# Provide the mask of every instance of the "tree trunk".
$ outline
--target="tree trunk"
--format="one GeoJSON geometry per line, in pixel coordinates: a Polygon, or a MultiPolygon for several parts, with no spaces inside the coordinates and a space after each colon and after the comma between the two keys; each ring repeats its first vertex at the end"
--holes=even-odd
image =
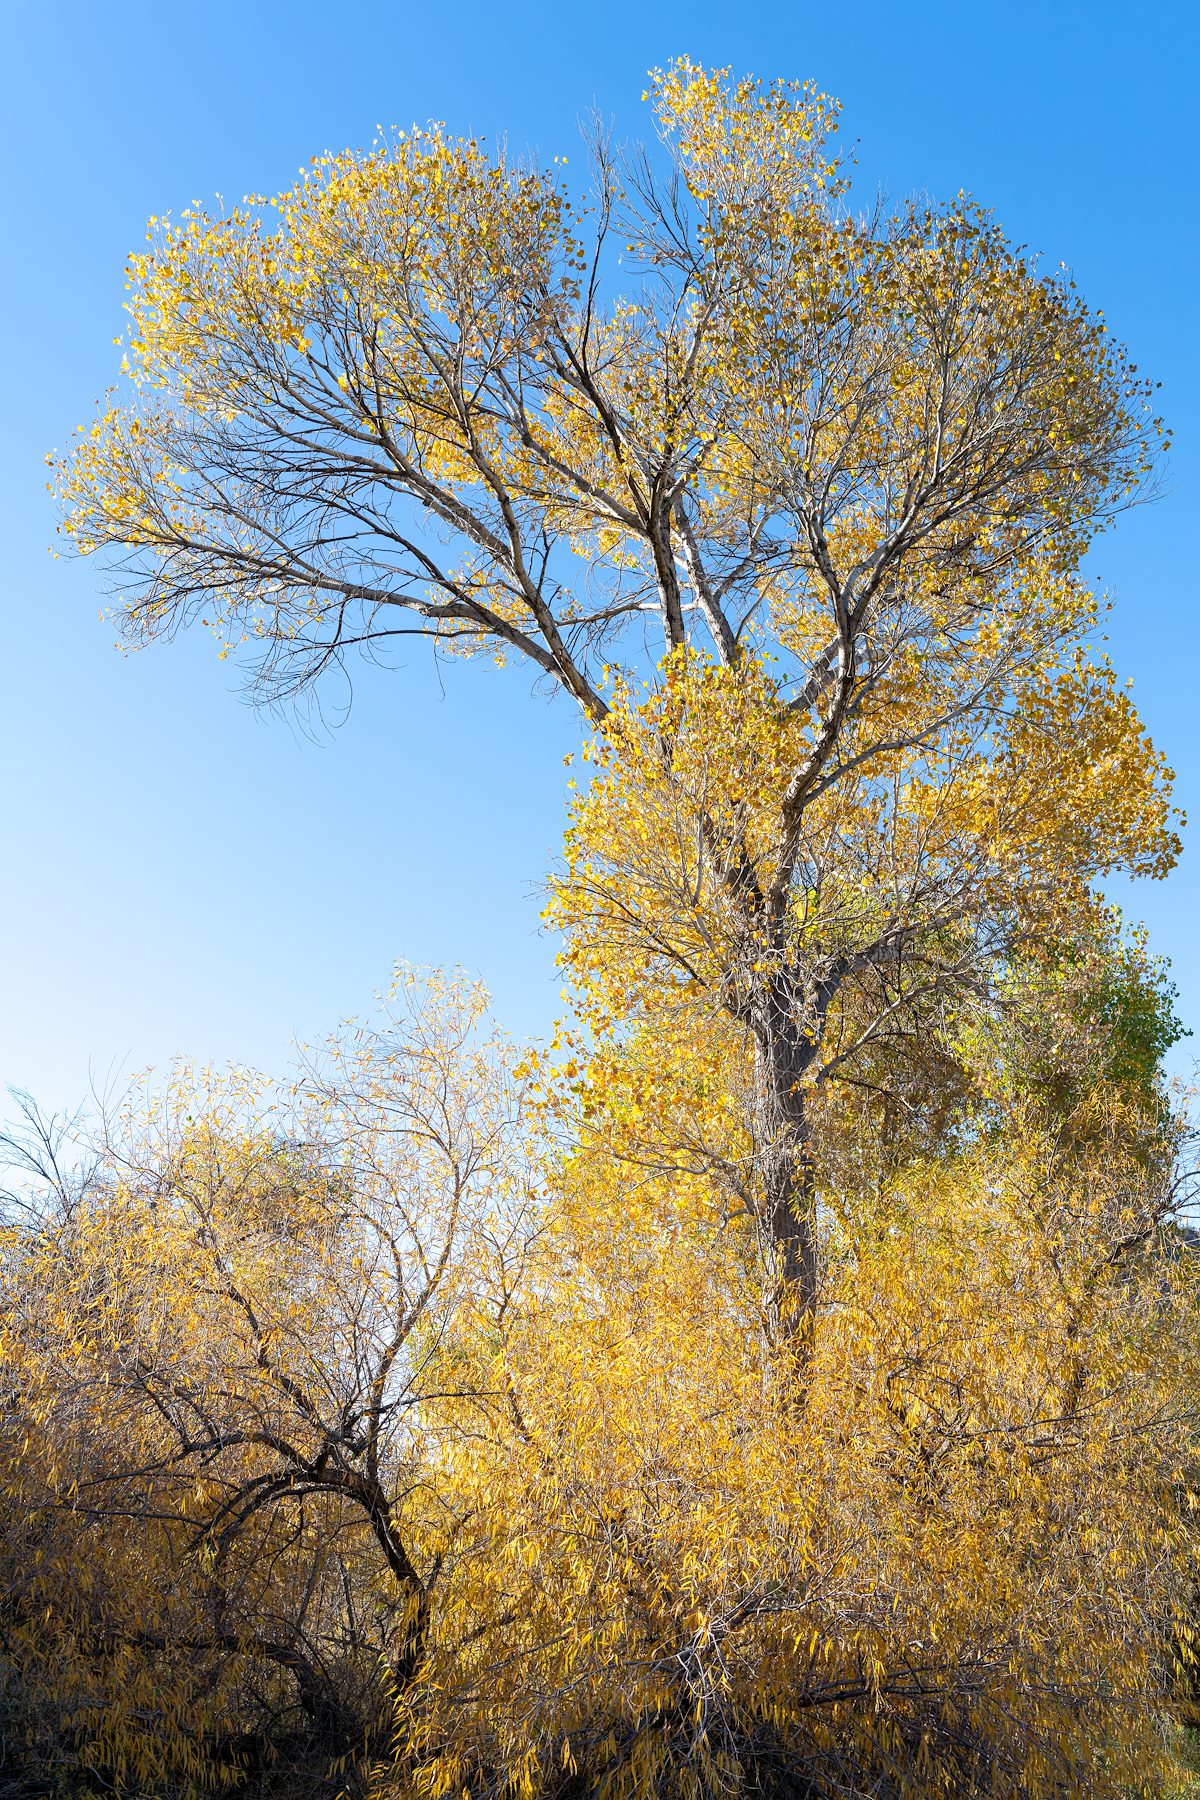
{"type": "Polygon", "coordinates": [[[816,1052],[816,1039],[802,1029],[794,997],[773,983],[756,1012],[755,1158],[759,1172],[759,1218],[769,1262],[770,1280],[765,1307],[769,1333],[777,1346],[789,1345],[801,1356],[806,1352],[817,1299],[817,1258],[815,1204],[815,1174],[806,1116],[803,1078],[816,1052]]]}

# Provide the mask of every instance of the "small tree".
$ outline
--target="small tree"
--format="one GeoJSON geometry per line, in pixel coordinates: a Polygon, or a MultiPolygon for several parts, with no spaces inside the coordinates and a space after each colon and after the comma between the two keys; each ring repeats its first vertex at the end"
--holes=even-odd
{"type": "Polygon", "coordinates": [[[0,1316],[6,1375],[0,1430],[0,1634],[39,1760],[116,1790],[195,1792],[278,1767],[305,1793],[334,1795],[393,1739],[393,1703],[423,1667],[439,1575],[460,1509],[437,1469],[449,1400],[437,1356],[460,1308],[476,1309],[498,1259],[520,1260],[527,1204],[519,1139],[520,1096],[503,1046],[480,1032],[482,997],[465,983],[403,983],[382,1028],[340,1037],[305,1067],[291,1096],[243,1072],[208,1078],[181,1067],[167,1092],[133,1097],[95,1132],[87,1181],[58,1183],[41,1155],[33,1212],[0,1238],[0,1316]]]}

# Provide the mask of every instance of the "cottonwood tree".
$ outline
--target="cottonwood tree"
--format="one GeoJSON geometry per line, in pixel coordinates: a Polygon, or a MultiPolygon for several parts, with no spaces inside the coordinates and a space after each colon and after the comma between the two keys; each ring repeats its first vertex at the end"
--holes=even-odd
{"type": "MultiPolygon", "coordinates": [[[[135,644],[205,621],[272,696],[303,691],[351,654],[417,635],[444,651],[522,660],[575,701],[610,762],[636,738],[632,779],[658,781],[659,859],[685,840],[670,905],[620,923],[647,963],[734,1018],[752,1048],[755,1166],[750,1205],[775,1276],[769,1310],[777,1337],[810,1320],[818,1286],[810,1093],[818,1073],[885,1029],[929,1027],[915,996],[946,998],[1006,953],[1018,894],[1053,890],[1065,854],[1075,888],[1114,865],[1160,873],[1173,857],[1162,769],[1109,670],[1076,655],[1099,611],[1078,567],[1095,533],[1148,486],[1158,435],[1146,384],[1064,273],[1044,273],[969,199],[855,211],[832,143],[837,107],[809,86],[733,81],[681,61],[651,80],[658,141],[651,154],[595,144],[595,183],[578,205],[562,177],[433,129],[395,136],[366,153],[320,157],[289,193],[153,225],[149,249],[131,259],[130,393],[103,413],[59,472],[72,544],[119,559],[122,631],[135,644]],[[1039,802],[1114,812],[1095,849],[1039,802]]],[[[591,910],[605,858],[622,886],[615,846],[598,845],[567,921],[591,910]]]]}

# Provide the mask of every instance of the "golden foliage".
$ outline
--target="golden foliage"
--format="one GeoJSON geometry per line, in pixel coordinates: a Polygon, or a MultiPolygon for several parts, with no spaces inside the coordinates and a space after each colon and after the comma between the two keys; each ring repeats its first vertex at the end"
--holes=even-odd
{"type": "Polygon", "coordinates": [[[227,649],[249,643],[270,686],[308,683],[350,649],[417,632],[448,648],[523,654],[599,718],[599,657],[637,667],[648,617],[656,616],[662,651],[707,643],[730,665],[743,647],[782,648],[824,689],[831,639],[857,642],[855,682],[871,684],[906,645],[975,632],[1011,564],[1035,554],[1055,593],[1100,525],[1146,485],[1162,426],[1149,412],[1150,390],[1064,276],[1044,276],[969,199],[856,217],[831,143],[837,108],[809,88],[732,81],[682,61],[655,77],[652,99],[667,169],[596,146],[595,191],[572,201],[561,170],[519,166],[438,129],[397,135],[366,153],[318,157],[293,190],[218,214],[152,222],[148,249],[130,259],[129,385],[56,465],[69,538],[80,551],[122,551],[133,588],[119,616],[133,642],[203,618],[227,649]],[[622,292],[607,264],[620,243],[622,292]]]}
{"type": "Polygon", "coordinates": [[[755,1284],[729,1235],[702,1228],[667,1188],[614,1207],[611,1164],[590,1210],[575,1197],[551,1254],[556,1273],[507,1322],[494,1356],[496,1404],[453,1465],[453,1481],[496,1526],[480,1535],[450,1579],[427,1673],[406,1721],[429,1761],[403,1792],[559,1792],[562,1769],[580,1770],[581,1791],[688,1794],[758,1790],[911,1794],[1119,1792],[1158,1769],[1164,1749],[1155,1718],[1170,1685],[1164,1645],[1189,1552],[1175,1484],[1190,1439],[1176,1409],[1193,1367],[1193,1269],[1152,1254],[1117,1270],[1111,1251],[1155,1215],[1142,1176],[1100,1162],[1064,1177],[1051,1142],[1036,1135],[940,1168],[924,1166],[831,1225],[818,1340],[798,1412],[764,1365],[755,1284]]]}
{"type": "Polygon", "coordinates": [[[810,87],[736,80],[682,61],[651,77],[660,153],[618,156],[598,141],[593,194],[573,203],[560,171],[519,166],[435,128],[317,162],[291,192],[159,227],[131,266],[130,386],[56,466],[71,541],[125,560],[124,634],[153,640],[199,618],[229,650],[248,643],[270,692],[296,692],[346,655],[415,632],[443,649],[520,655],[580,704],[591,733],[551,907],[578,1007],[548,1052],[482,1039],[482,998],[460,980],[400,989],[390,1026],[346,1034],[284,1095],[249,1077],[179,1078],[160,1104],[107,1125],[75,1183],[45,1161],[50,1198],[7,1231],[0,1319],[7,1373],[0,1454],[4,1643],[31,1752],[95,1791],[196,1793],[240,1780],[429,1800],[525,1800],[1128,1795],[1165,1777],[1170,1718],[1194,1683],[1197,1327],[1186,1140],[1158,1068],[1176,1029],[1160,973],[1096,898],[1111,871],[1161,877],[1178,853],[1168,771],[1095,640],[1104,610],[1078,571],[1094,535],[1149,486],[1161,431],[1146,384],[1064,274],[1044,275],[969,198],[853,213],[833,102],[810,87]]]}
{"type": "MultiPolygon", "coordinates": [[[[884,1180],[824,1190],[819,1304],[804,1356],[782,1358],[764,1323],[762,1244],[732,1174],[754,1149],[737,1097],[737,1048],[669,1027],[546,1073],[478,1040],[478,996],[444,984],[406,997],[385,1034],[357,1029],[305,1072],[291,1100],[244,1076],[200,1082],[183,1070],[160,1104],[113,1122],[85,1185],[8,1238],[2,1315],[9,1384],[2,1449],[6,1638],[41,1751],[120,1790],[202,1791],[271,1752],[303,1778],[391,1794],[776,1792],[1118,1794],[1167,1767],[1163,1727],[1191,1627],[1196,1258],[1166,1227],[1178,1201],[1167,1122],[1147,1120],[1141,1074],[1116,1079],[1112,1020],[1076,1005],[1072,1063],[1097,1072],[1070,1112],[1014,1064],[1003,1116],[981,1092],[976,1127],[898,1162],[884,1180]]],[[[974,1051],[988,1071],[1008,1052],[974,1051]]]]}

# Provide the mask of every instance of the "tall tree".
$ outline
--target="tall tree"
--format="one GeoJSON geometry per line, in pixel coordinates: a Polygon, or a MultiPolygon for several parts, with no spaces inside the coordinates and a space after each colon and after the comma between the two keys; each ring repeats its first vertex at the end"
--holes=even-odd
{"type": "Polygon", "coordinates": [[[832,142],[837,108],[809,86],[735,81],[682,62],[652,77],[659,148],[619,156],[597,141],[593,192],[576,208],[561,178],[433,130],[398,136],[368,153],[323,157],[290,193],[153,229],[149,251],[132,259],[131,397],[105,411],[60,471],[69,532],[77,547],[123,558],[125,633],[137,642],[204,620],[271,693],[296,693],[348,655],[416,633],[445,651],[520,656],[575,699],[627,786],[654,786],[651,859],[680,854],[655,917],[627,914],[631,862],[613,805],[581,886],[607,885],[642,970],[703,991],[745,1032],[753,1060],[753,1212],[775,1275],[769,1310],[780,1338],[812,1318],[818,1280],[810,1093],[817,1075],[904,1019],[918,1027],[1007,953],[1022,902],[1121,865],[1159,874],[1174,855],[1161,767],[1110,672],[1078,652],[1098,616],[1079,561],[1097,531],[1150,481],[1157,435],[1148,387],[1064,274],[1045,275],[969,200],[855,213],[832,142]]]}

